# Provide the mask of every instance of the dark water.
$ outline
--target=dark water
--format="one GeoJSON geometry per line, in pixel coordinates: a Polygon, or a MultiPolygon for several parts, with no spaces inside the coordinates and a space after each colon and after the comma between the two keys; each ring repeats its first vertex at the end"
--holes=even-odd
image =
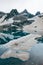
{"type": "Polygon", "coordinates": [[[0,65],[24,65],[24,62],[16,58],[10,58],[6,59],[2,60],[4,59],[0,59],[0,65]]]}
{"type": "Polygon", "coordinates": [[[30,60],[28,61],[22,61],[17,58],[11,58],[13,57],[6,59],[2,60],[4,59],[0,59],[0,65],[35,65],[33,64],[32,64],[30,60]]]}
{"type": "Polygon", "coordinates": [[[0,65],[38,65],[43,65],[43,64],[37,64],[39,63],[36,64],[35,62],[33,63],[34,62],[30,59],[26,61],[23,61],[17,58],[11,58],[13,57],[5,59],[0,59],[0,65]]]}

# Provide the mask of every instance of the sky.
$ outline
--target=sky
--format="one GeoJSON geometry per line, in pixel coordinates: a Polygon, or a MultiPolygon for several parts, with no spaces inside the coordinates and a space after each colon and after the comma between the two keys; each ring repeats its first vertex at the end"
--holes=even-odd
{"type": "Polygon", "coordinates": [[[20,12],[24,10],[25,9],[29,10],[27,11],[34,14],[38,11],[43,12],[43,0],[0,0],[0,11],[9,12],[13,9],[16,9],[20,12]]]}

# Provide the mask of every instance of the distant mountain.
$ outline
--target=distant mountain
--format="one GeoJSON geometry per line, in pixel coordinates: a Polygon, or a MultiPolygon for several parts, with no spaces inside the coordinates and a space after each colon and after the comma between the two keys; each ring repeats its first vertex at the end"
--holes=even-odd
{"type": "Polygon", "coordinates": [[[14,15],[18,15],[19,14],[17,10],[18,9],[12,9],[10,13],[13,15],[16,14],[14,15]]]}
{"type": "Polygon", "coordinates": [[[1,19],[4,14],[5,16],[5,13],[4,12],[0,12],[0,17],[1,19]]]}
{"type": "Polygon", "coordinates": [[[41,14],[39,10],[38,13],[37,11],[35,15],[40,15],[41,14]]]}
{"type": "Polygon", "coordinates": [[[21,15],[23,15],[29,18],[35,17],[34,16],[34,15],[30,13],[25,9],[22,13],[21,11],[21,15]]]}
{"type": "Polygon", "coordinates": [[[16,9],[12,9],[9,14],[8,12],[7,15],[5,19],[8,19],[14,16],[19,14],[17,10],[16,9]]]}
{"type": "Polygon", "coordinates": [[[9,18],[16,17],[16,16],[21,18],[18,19],[25,18],[30,18],[34,17],[34,15],[30,13],[25,9],[23,12],[20,13],[16,10],[18,9],[13,9],[8,13],[6,13],[0,12],[0,18],[4,15],[6,15],[4,19],[4,20],[8,20],[9,18]]]}

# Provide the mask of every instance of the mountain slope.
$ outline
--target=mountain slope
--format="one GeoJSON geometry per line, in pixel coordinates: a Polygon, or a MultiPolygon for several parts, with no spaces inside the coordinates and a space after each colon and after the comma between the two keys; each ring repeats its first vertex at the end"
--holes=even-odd
{"type": "Polygon", "coordinates": [[[23,30],[31,33],[34,33],[43,35],[43,13],[42,15],[36,16],[33,18],[31,19],[36,21],[31,24],[26,26],[24,26],[23,30]],[[39,17],[40,16],[42,17],[39,17]]]}

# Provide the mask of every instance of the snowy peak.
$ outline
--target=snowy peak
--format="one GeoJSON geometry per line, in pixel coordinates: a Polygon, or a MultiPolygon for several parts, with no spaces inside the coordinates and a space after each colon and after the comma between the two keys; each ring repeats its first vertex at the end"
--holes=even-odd
{"type": "Polygon", "coordinates": [[[12,9],[10,13],[13,15],[13,14],[18,15],[19,14],[17,10],[18,9],[12,9]]]}
{"type": "Polygon", "coordinates": [[[17,10],[16,9],[12,9],[9,14],[8,12],[7,15],[5,19],[8,19],[13,17],[14,16],[19,14],[17,10]]]}
{"type": "Polygon", "coordinates": [[[28,11],[26,9],[22,12],[20,13],[28,13],[28,11]]]}
{"type": "Polygon", "coordinates": [[[21,14],[29,18],[35,17],[34,16],[34,15],[30,13],[25,9],[22,13],[21,11],[21,14]]]}

